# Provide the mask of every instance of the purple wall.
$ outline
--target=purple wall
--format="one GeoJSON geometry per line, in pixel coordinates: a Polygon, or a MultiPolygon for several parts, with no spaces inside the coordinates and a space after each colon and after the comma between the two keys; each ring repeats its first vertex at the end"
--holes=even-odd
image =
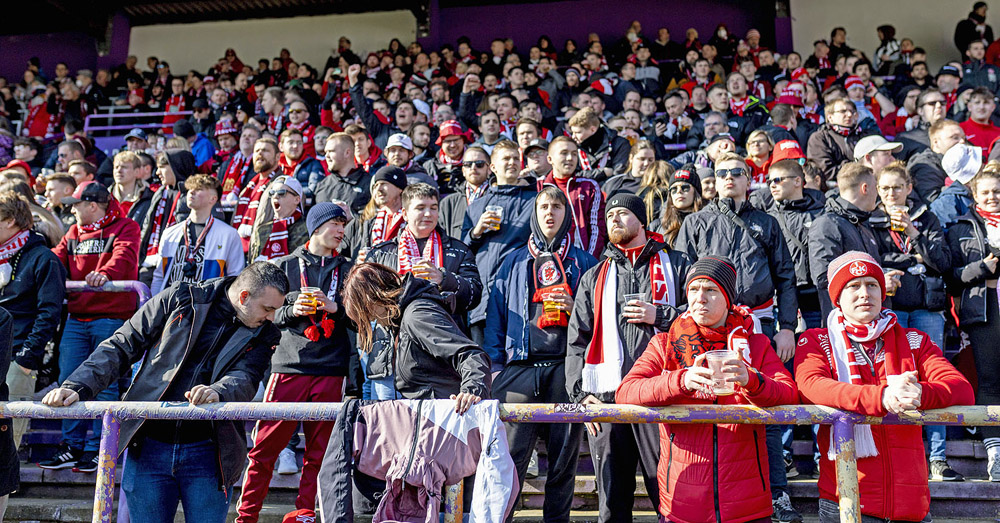
{"type": "Polygon", "coordinates": [[[0,36],[0,47],[3,51],[0,55],[0,74],[12,82],[21,80],[29,58],[36,56],[40,58],[43,71],[51,78],[56,62],[63,61],[67,63],[71,71],[83,68],[93,69],[96,65],[97,53],[95,38],[80,32],[0,36]]]}
{"type": "Polygon", "coordinates": [[[430,12],[430,36],[420,40],[425,45],[437,47],[445,43],[454,44],[460,36],[468,36],[476,49],[487,50],[493,37],[512,37],[519,51],[525,54],[541,34],[547,34],[559,50],[567,38],[573,38],[580,44],[585,43],[588,32],[598,32],[606,49],[622,37],[632,20],[639,20],[647,37],[654,38],[659,27],[669,28],[673,41],[683,42],[686,28],[697,28],[702,42],[709,40],[718,22],[726,23],[731,33],[741,38],[752,26],[760,29],[764,43],[774,42],[775,24],[773,0],[751,0],[737,3],[726,0],[691,0],[687,2],[651,2],[647,0],[579,0],[470,7],[440,7],[437,0],[432,0],[430,12]]]}

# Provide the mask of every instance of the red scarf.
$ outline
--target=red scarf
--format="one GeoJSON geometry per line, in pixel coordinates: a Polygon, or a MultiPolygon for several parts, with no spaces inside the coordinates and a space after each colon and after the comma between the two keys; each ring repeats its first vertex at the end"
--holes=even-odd
{"type": "Polygon", "coordinates": [[[398,255],[398,271],[401,276],[412,271],[412,266],[417,259],[422,257],[430,262],[432,266],[439,268],[443,267],[444,256],[441,235],[437,230],[434,230],[427,239],[423,250],[421,253],[415,237],[408,229],[404,227],[399,236],[397,257],[398,255]]]}
{"type": "Polygon", "coordinates": [[[166,196],[169,191],[165,189],[163,194],[159,200],[154,212],[150,235],[146,253],[146,256],[154,256],[158,254],[160,234],[167,228],[176,223],[176,206],[181,197],[180,191],[176,191],[169,213],[165,224],[163,222],[163,216],[167,199],[166,196]]]}
{"type": "Polygon", "coordinates": [[[438,152],[438,160],[446,166],[461,166],[463,162],[461,156],[456,160],[452,159],[444,153],[443,149],[438,152]]]}
{"type": "Polygon", "coordinates": [[[831,64],[828,56],[827,57],[819,58],[818,57],[818,61],[819,69],[829,69],[831,68],[831,64]]]}
{"type": "Polygon", "coordinates": [[[370,173],[373,165],[380,159],[382,152],[380,148],[375,144],[373,140],[369,137],[370,144],[368,157],[363,164],[359,164],[357,158],[355,158],[355,167],[362,166],[366,173],[370,173]]]}
{"type": "MultiPolygon", "coordinates": [[[[532,297],[532,303],[544,303],[545,296],[559,291],[571,297],[573,293],[570,287],[563,263],[571,245],[569,239],[565,236],[556,252],[542,251],[538,245],[545,244],[544,240],[537,240],[533,233],[529,238],[528,245],[529,252],[534,259],[532,267],[534,293],[532,297]]],[[[560,310],[557,321],[548,319],[548,314],[544,313],[538,319],[537,326],[542,329],[553,326],[568,327],[569,312],[560,310]]]]}
{"type": "Polygon", "coordinates": [[[300,210],[296,209],[292,215],[286,218],[276,218],[272,224],[272,231],[260,256],[268,260],[274,259],[289,254],[288,243],[288,228],[299,219],[301,218],[302,214],[300,210]]]}
{"type": "Polygon", "coordinates": [[[223,201],[225,201],[227,196],[234,191],[238,193],[240,189],[237,184],[241,183],[252,164],[252,158],[245,156],[239,149],[231,155],[222,179],[222,183],[223,201]]]}
{"type": "Polygon", "coordinates": [[[248,248],[253,229],[253,225],[258,211],[261,199],[270,182],[277,173],[277,169],[265,175],[257,174],[241,192],[234,218],[233,225],[236,226],[244,244],[244,251],[248,248]]]}
{"type": "MultiPolygon", "coordinates": [[[[709,351],[720,350],[727,350],[740,354],[741,359],[750,367],[751,361],[749,350],[749,335],[760,332],[759,325],[753,316],[742,306],[730,310],[723,326],[718,328],[703,327],[694,320],[689,312],[685,312],[671,325],[668,335],[668,343],[671,348],[671,357],[675,359],[679,367],[691,367],[698,356],[709,351]]],[[[705,395],[710,397],[715,395],[705,395]]]]}
{"type": "Polygon", "coordinates": [[[0,244],[0,264],[8,264],[11,258],[16,255],[19,250],[25,245],[30,235],[30,230],[25,229],[21,231],[2,244],[0,244]]]}
{"type": "Polygon", "coordinates": [[[276,118],[274,115],[268,115],[267,126],[267,130],[276,136],[280,134],[284,129],[285,125],[285,114],[283,110],[276,118]]]}
{"type": "Polygon", "coordinates": [[[116,199],[112,197],[109,201],[108,207],[104,216],[98,220],[90,224],[84,225],[78,225],[81,232],[94,232],[99,230],[110,224],[124,215],[120,206],[120,205],[116,199]]]}
{"type": "Polygon", "coordinates": [[[465,194],[467,201],[467,205],[471,204],[474,201],[484,195],[489,187],[489,183],[485,181],[477,187],[472,187],[472,185],[467,182],[465,185],[465,194]]]}
{"type": "Polygon", "coordinates": [[[830,123],[830,128],[835,132],[843,136],[847,137],[853,132],[854,128],[852,127],[844,126],[830,123]]]}
{"type": "MultiPolygon", "coordinates": [[[[321,321],[317,324],[313,314],[308,316],[312,325],[304,330],[304,334],[309,340],[315,342],[320,340],[321,329],[322,331],[322,337],[329,338],[332,336],[335,325],[334,321],[328,318],[328,312],[324,311],[322,315],[321,321]]],[[[339,276],[339,268],[331,274],[331,284],[326,296],[331,300],[335,300],[338,286],[339,276]]],[[[299,257],[300,283],[300,288],[309,287],[308,282],[305,263],[303,259],[299,257]]],[[[325,258],[321,258],[321,267],[325,265],[325,258]]],[[[308,241],[305,246],[308,250],[308,241]]],[[[338,255],[335,251],[334,256],[338,255]]]]}
{"type": "Polygon", "coordinates": [[[730,99],[729,103],[731,112],[738,116],[742,117],[746,108],[749,105],[750,99],[747,95],[741,100],[730,99]]]}
{"type": "Polygon", "coordinates": [[[384,208],[379,209],[373,221],[371,235],[371,246],[379,245],[378,244],[395,238],[398,229],[404,222],[404,214],[401,208],[397,213],[391,213],[388,209],[384,208]]]}
{"type": "Polygon", "coordinates": [[[946,100],[946,112],[950,110],[957,100],[957,92],[953,92],[949,93],[942,93],[946,100]]]}
{"type": "Polygon", "coordinates": [[[975,209],[977,213],[985,222],[987,226],[995,228],[1000,227],[1000,213],[992,213],[984,210],[980,206],[976,205],[975,209]]]}

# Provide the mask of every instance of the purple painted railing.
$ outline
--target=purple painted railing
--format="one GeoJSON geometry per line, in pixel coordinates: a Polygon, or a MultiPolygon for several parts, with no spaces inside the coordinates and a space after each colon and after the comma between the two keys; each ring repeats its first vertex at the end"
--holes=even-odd
{"type": "Polygon", "coordinates": [[[123,280],[121,281],[110,281],[99,287],[95,287],[89,286],[85,281],[66,281],[66,292],[133,292],[137,294],[139,298],[139,307],[151,298],[151,294],[149,289],[143,282],[132,280],[123,280]]]}
{"type": "MultiPolygon", "coordinates": [[[[930,411],[918,411],[899,416],[869,417],[826,407],[803,405],[782,406],[766,409],[749,406],[697,405],[652,408],[628,405],[528,404],[501,404],[500,418],[507,422],[577,423],[587,421],[619,423],[735,423],[758,424],[832,424],[836,449],[841,518],[842,523],[860,523],[856,454],[854,450],[854,425],[859,424],[911,424],[989,426],[1000,426],[1000,406],[959,407],[930,411]]],[[[120,421],[128,419],[334,421],[342,405],[338,403],[222,403],[193,406],[186,403],[154,402],[83,402],[67,407],[55,408],[32,402],[0,402],[0,418],[90,419],[103,418],[104,426],[101,441],[98,483],[96,488],[93,521],[111,523],[114,503],[114,482],[120,421]]],[[[461,492],[451,487],[445,511],[450,521],[461,521],[461,492]]]]}

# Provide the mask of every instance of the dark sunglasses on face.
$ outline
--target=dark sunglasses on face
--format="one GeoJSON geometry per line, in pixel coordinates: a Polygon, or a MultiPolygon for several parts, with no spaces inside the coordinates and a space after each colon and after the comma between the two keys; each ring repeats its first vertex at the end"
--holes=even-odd
{"type": "Polygon", "coordinates": [[[684,183],[686,184],[679,184],[674,186],[669,189],[669,193],[672,195],[677,194],[686,194],[692,190],[692,185],[684,183]]]}
{"type": "Polygon", "coordinates": [[[307,111],[303,109],[291,109],[293,110],[289,110],[289,114],[305,113],[307,111]]]}
{"type": "Polygon", "coordinates": [[[795,178],[795,176],[774,176],[774,177],[769,178],[768,183],[772,185],[783,183],[784,181],[789,180],[793,178],[795,178]]]}
{"type": "Polygon", "coordinates": [[[268,194],[273,197],[280,197],[290,193],[295,195],[294,191],[292,191],[285,189],[277,189],[275,190],[270,190],[269,189],[268,194]]]}
{"type": "Polygon", "coordinates": [[[735,168],[731,169],[719,169],[714,172],[717,178],[723,179],[731,177],[735,178],[739,177],[746,176],[747,170],[740,168],[735,168]]]}
{"type": "Polygon", "coordinates": [[[487,165],[487,162],[483,160],[478,160],[474,161],[466,161],[461,164],[465,168],[481,168],[487,165]]]}

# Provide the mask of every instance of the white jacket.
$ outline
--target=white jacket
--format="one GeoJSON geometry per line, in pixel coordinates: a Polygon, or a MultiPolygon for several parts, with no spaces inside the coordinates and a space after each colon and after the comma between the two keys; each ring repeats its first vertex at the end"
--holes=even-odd
{"type": "MultiPolygon", "coordinates": [[[[235,228],[215,218],[204,242],[204,260],[200,263],[202,270],[196,282],[218,277],[235,275],[242,271],[246,264],[241,240],[235,228]]],[[[161,238],[151,289],[151,293],[155,295],[166,287],[183,279],[180,265],[175,268],[175,258],[185,256],[185,232],[188,222],[185,220],[166,229],[161,238]]]]}

